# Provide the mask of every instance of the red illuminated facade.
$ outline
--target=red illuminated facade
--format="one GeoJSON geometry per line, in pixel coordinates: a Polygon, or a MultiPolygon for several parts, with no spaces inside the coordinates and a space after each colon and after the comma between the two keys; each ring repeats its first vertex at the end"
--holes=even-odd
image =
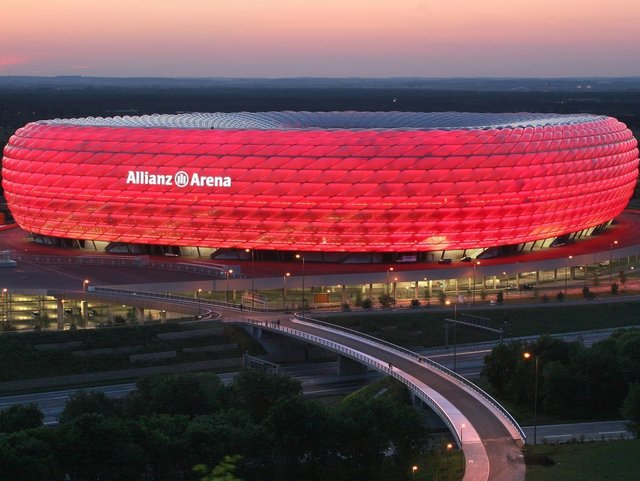
{"type": "Polygon", "coordinates": [[[585,115],[362,112],[270,112],[57,120],[34,122],[17,131],[4,150],[3,181],[7,202],[17,223],[25,230],[45,236],[127,243],[308,251],[398,252],[491,247],[551,238],[588,229],[610,221],[624,209],[634,189],[638,173],[638,144],[625,125],[610,117],[585,115]]]}

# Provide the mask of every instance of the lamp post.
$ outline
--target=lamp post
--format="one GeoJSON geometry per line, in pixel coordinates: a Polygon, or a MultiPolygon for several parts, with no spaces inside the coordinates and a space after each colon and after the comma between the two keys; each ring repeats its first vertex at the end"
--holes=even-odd
{"type": "Polygon", "coordinates": [[[303,254],[296,254],[296,258],[302,260],[302,315],[304,318],[305,310],[305,259],[303,254]]]}
{"type": "MultiPolygon", "coordinates": [[[[460,427],[460,448],[462,451],[463,439],[463,430],[466,426],[466,424],[462,423],[460,427]]],[[[461,453],[460,460],[461,472],[462,470],[464,475],[464,457],[463,453],[461,453]]]]}
{"type": "Polygon", "coordinates": [[[419,467],[415,465],[413,466],[412,467],[412,480],[416,479],[415,478],[415,473],[417,472],[418,468],[419,467]]]}
{"type": "Polygon", "coordinates": [[[398,278],[396,277],[394,277],[393,281],[393,296],[394,302],[396,299],[396,289],[398,278]]]}
{"type": "Polygon", "coordinates": [[[567,270],[569,269],[568,264],[568,260],[572,259],[574,257],[572,256],[567,256],[569,257],[565,258],[565,266],[564,287],[564,291],[565,299],[567,296],[567,279],[568,275],[567,270]]]}
{"type": "Polygon", "coordinates": [[[446,469],[447,475],[447,481],[449,481],[450,478],[449,473],[449,461],[450,453],[453,447],[452,443],[448,443],[446,446],[447,454],[446,458],[446,462],[447,470],[446,469]]]}
{"type": "MultiPolygon", "coordinates": [[[[454,309],[454,339],[453,344],[454,348],[453,355],[453,372],[456,372],[457,366],[457,321],[457,307],[457,303],[455,302],[453,303],[454,309]]],[[[446,300],[445,302],[446,306],[451,304],[451,300],[446,300]]]]}
{"type": "Polygon", "coordinates": [[[610,244],[610,250],[609,269],[609,283],[611,286],[612,282],[612,253],[614,245],[617,245],[618,243],[617,239],[610,244]]]}
{"type": "Polygon", "coordinates": [[[248,248],[244,251],[248,253],[250,252],[251,254],[251,266],[252,288],[252,309],[256,308],[255,307],[255,283],[254,262],[254,250],[252,249],[248,249],[248,248]]]}
{"type": "Polygon", "coordinates": [[[537,419],[538,389],[538,356],[534,356],[530,352],[525,352],[523,355],[524,359],[528,360],[533,357],[535,362],[534,379],[534,426],[533,445],[536,446],[537,434],[537,419]]]}
{"type": "Polygon", "coordinates": [[[286,310],[286,280],[290,275],[289,271],[288,273],[287,271],[283,276],[283,310],[286,310]]]}
{"type": "Polygon", "coordinates": [[[476,290],[476,266],[479,265],[480,265],[480,261],[476,261],[473,265],[473,292],[472,303],[475,304],[476,290]]]}
{"type": "Polygon", "coordinates": [[[226,283],[225,302],[227,303],[229,302],[228,298],[229,290],[229,279],[231,274],[233,274],[233,270],[231,269],[230,269],[226,271],[227,282],[226,283]]]}
{"type": "Polygon", "coordinates": [[[388,296],[390,292],[389,285],[390,281],[389,280],[389,273],[394,271],[394,269],[395,268],[391,267],[387,269],[386,274],[386,293],[388,296]]]}
{"type": "Polygon", "coordinates": [[[200,297],[202,290],[201,288],[198,288],[196,292],[196,296],[198,305],[198,319],[200,319],[201,315],[201,304],[200,297]]]}
{"type": "Polygon", "coordinates": [[[7,299],[8,291],[7,287],[2,289],[3,307],[3,321],[7,321],[7,299]]]}

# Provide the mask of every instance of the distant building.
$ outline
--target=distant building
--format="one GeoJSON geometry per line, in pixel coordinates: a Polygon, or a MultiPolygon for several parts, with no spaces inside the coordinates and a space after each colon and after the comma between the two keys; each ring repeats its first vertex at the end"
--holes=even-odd
{"type": "Polygon", "coordinates": [[[370,252],[404,254],[473,249],[481,250],[534,243],[545,245],[588,234],[605,226],[626,207],[638,177],[638,146],[629,129],[614,118],[586,114],[350,112],[243,112],[46,120],[31,123],[16,132],[4,150],[3,184],[8,205],[19,226],[43,239],[97,240],[112,245],[131,244],[309,252],[370,252]]]}

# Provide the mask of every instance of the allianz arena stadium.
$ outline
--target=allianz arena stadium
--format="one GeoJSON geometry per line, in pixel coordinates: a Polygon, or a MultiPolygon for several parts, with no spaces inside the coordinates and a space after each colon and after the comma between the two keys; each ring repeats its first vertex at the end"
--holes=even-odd
{"type": "Polygon", "coordinates": [[[638,177],[638,146],[629,129],[614,118],[589,114],[349,112],[245,112],[241,113],[203,113],[131,117],[60,119],[33,122],[16,132],[3,151],[3,187],[14,218],[22,228],[38,236],[133,244],[289,251],[411,253],[513,246],[536,241],[551,244],[569,236],[582,236],[604,227],[626,207],[638,177]]]}

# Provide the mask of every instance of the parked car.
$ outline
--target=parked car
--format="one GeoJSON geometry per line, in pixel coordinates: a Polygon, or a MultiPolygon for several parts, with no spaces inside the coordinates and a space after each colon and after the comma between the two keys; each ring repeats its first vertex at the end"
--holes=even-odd
{"type": "Polygon", "coordinates": [[[441,258],[443,259],[439,259],[438,262],[440,264],[450,264],[452,263],[452,259],[448,258],[441,258]]]}

